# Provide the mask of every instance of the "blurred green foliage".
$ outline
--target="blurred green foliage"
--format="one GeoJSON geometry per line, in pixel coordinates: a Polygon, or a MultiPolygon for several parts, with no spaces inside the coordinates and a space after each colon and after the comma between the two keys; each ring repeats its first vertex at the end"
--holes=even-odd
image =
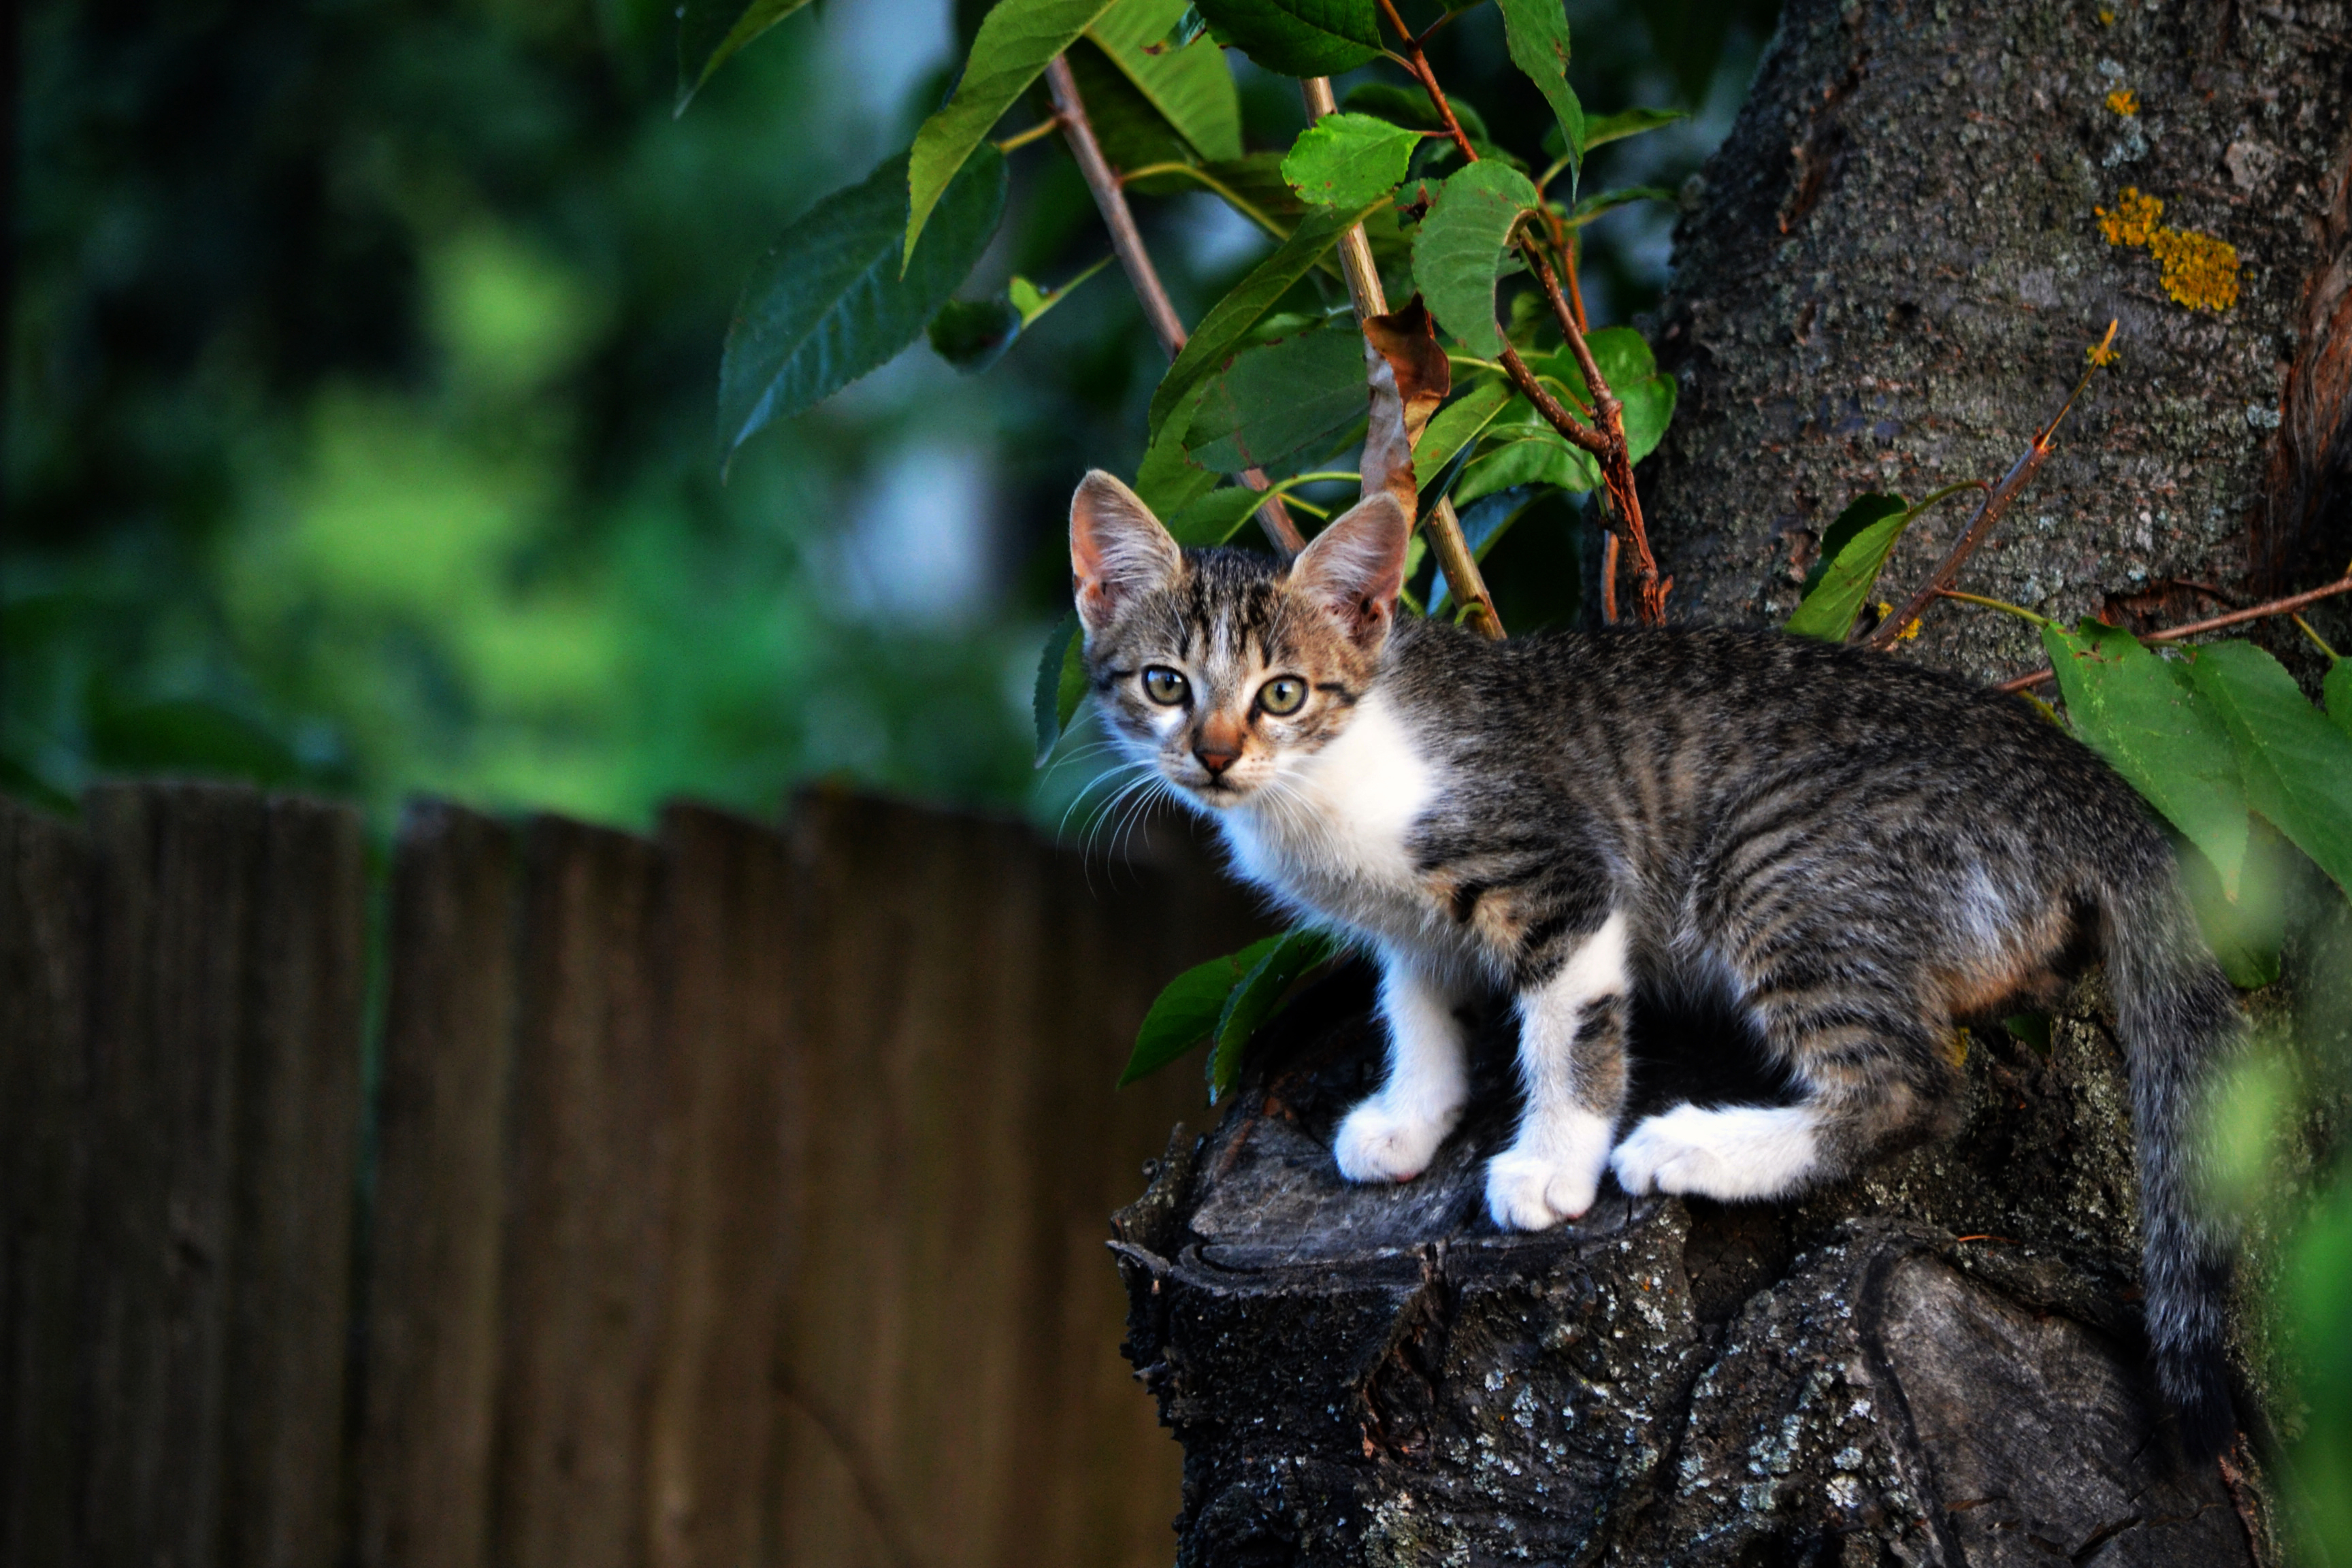
{"type": "MultiPolygon", "coordinates": [[[[1036,646],[1065,593],[1059,535],[1069,486],[1089,464],[1132,468],[1160,355],[1115,271],[1034,324],[986,378],[961,378],[924,348],[749,445],[722,485],[710,408],[729,311],[759,256],[798,214],[906,145],[986,6],[966,0],[821,0],[749,46],[676,116],[677,20],[658,0],[517,5],[502,0],[250,0],[242,5],[38,0],[22,14],[24,72],[5,450],[9,529],[0,562],[0,786],[62,805],[100,773],[191,772],[348,793],[383,815],[412,791],[637,823],[680,793],[766,812],[795,780],[832,773],[931,797],[1016,804],[1032,793],[1026,714],[1036,646]]],[[[1675,183],[1723,133],[1771,18],[1770,0],[1695,0],[1681,12],[1579,0],[1576,86],[1599,109],[1636,101],[1706,110],[1699,123],[1635,141],[1613,179],[1675,183]]],[[[1069,159],[1051,142],[1019,155],[1007,230],[972,287],[1061,284],[1108,249],[1069,159]]],[[[1189,320],[1263,253],[1266,243],[1202,195],[1139,199],[1148,237],[1189,320]]],[[[1509,65],[1491,6],[1442,34],[1433,53],[1507,135],[1535,143],[1551,111],[1509,65]]],[[[1641,309],[1663,284],[1666,209],[1594,231],[1587,270],[1604,316],[1641,309]]],[[[1241,68],[1248,144],[1286,144],[1302,120],[1293,83],[1241,68]]]]}

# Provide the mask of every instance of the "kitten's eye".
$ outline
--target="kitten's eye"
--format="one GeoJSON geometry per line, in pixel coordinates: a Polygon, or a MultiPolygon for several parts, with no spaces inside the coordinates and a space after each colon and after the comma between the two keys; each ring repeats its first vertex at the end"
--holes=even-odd
{"type": "Polygon", "coordinates": [[[1188,683],[1183,676],[1176,670],[1163,667],[1151,667],[1144,669],[1142,682],[1147,696],[1156,703],[1171,706],[1182,702],[1188,694],[1188,683]]]}
{"type": "Polygon", "coordinates": [[[1277,715],[1286,715],[1295,711],[1304,703],[1307,687],[1302,679],[1292,676],[1282,676],[1268,681],[1262,687],[1258,695],[1258,704],[1267,712],[1277,715]]]}

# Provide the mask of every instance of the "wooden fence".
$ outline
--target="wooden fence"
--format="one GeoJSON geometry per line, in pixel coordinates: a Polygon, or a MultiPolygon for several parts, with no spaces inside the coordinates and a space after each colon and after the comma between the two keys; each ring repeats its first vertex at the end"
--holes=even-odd
{"type": "Polygon", "coordinates": [[[410,810],[375,903],[360,822],[345,808],[216,785],[101,787],[72,826],[0,804],[0,1564],[197,1568],[561,1568],[1164,1563],[1179,1459],[1117,1352],[1124,1312],[1105,1224],[1201,1092],[1188,1069],[1113,1094],[1127,1037],[1166,976],[1253,933],[1244,908],[1194,861],[1091,870],[1017,826],[843,795],[806,797],[782,831],[691,805],[669,809],[653,840],[543,816],[518,827],[440,804],[410,810]]]}

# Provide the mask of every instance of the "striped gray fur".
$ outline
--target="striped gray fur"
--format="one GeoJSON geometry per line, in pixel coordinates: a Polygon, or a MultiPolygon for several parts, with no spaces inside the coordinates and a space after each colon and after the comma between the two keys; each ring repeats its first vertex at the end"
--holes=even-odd
{"type": "Polygon", "coordinates": [[[1295,916],[1344,934],[1380,957],[1391,1044],[1388,1079],[1339,1128],[1334,1152],[1351,1180],[1404,1180],[1417,1173],[1458,1119],[1467,1085],[1456,1004],[1479,990],[1506,990],[1518,1004],[1526,1108],[1516,1142],[1489,1163],[1488,1205],[1498,1224],[1536,1228],[1582,1214],[1605,1170],[1627,1188],[1765,1200],[1843,1175],[1956,1127],[1963,1094],[1954,1026],[2049,1005],[2086,958],[2106,960],[2129,1061],[2141,1163],[2147,1314],[2157,1378],[2192,1454],[2217,1452],[2235,1429],[2221,1352],[2227,1247],[2196,1211],[2192,1110],[2210,1062],[2243,1032],[2233,993],[2197,932],[2167,839],[2127,784],[2023,701],[1884,656],[1775,634],[1722,629],[1625,629],[1492,642],[1395,608],[1410,522],[1392,500],[1370,499],[1325,531],[1294,563],[1240,551],[1181,552],[1124,486],[1095,473],[1073,502],[1072,547],[1087,670],[1100,710],[1130,761],[1223,830],[1235,870],[1295,916]],[[1624,1128],[1626,1008],[1643,994],[1709,997],[1744,1014],[1792,1090],[1788,1106],[1677,1106],[1624,1128]],[[1307,688],[1295,710],[1274,683],[1286,676],[1307,688]]]}

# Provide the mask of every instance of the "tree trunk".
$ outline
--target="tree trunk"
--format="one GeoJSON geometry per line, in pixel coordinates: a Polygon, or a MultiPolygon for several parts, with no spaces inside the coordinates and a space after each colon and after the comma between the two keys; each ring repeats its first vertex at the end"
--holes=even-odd
{"type": "MultiPolygon", "coordinates": [[[[2138,1319],[2137,1188],[2122,1063],[2097,980],[2084,984],[2040,1048],[2002,1032],[1971,1036],[1962,1133],[1794,1203],[1738,1206],[1605,1194],[1584,1220],[1545,1236],[1497,1235],[1482,1212],[1483,1167],[1516,1117],[1510,1019],[1497,1013],[1478,1031],[1473,1114],[1424,1175],[1402,1189],[1347,1186],[1328,1153],[1333,1125],[1381,1070],[1366,977],[1349,973],[1305,995],[1262,1044],[1222,1123],[1204,1139],[1181,1135],[1117,1230],[1131,1304],[1129,1353],[1187,1452],[1179,1563],[2109,1563],[2205,1565],[2276,1561],[2263,1489],[2233,1464],[2184,1469],[2147,1393],[2138,1319]]],[[[2059,407],[2111,317],[2123,356],[2069,417],[2057,451],[1959,584],[2051,614],[2170,623],[2334,575],[2351,555],[2352,253],[2346,217],[2347,17],[2343,6],[1962,4],[1792,0],[1730,140],[1686,193],[1676,283],[1655,335],[1684,391],[1675,426],[1643,485],[1677,619],[1776,623],[1792,610],[1828,521],[1856,494],[2000,478],[2059,407]],[[2166,203],[2162,222],[2235,247],[2239,295],[2220,311],[2179,303],[2149,249],[2106,243],[2098,220],[2128,186],[2166,203]]],[[[2014,618],[1946,604],[1902,653],[1992,679],[2041,668],[2039,639],[2014,618]]],[[[1884,579],[1889,599],[1919,584],[1974,510],[1961,499],[1916,524],[1884,579]]]]}

